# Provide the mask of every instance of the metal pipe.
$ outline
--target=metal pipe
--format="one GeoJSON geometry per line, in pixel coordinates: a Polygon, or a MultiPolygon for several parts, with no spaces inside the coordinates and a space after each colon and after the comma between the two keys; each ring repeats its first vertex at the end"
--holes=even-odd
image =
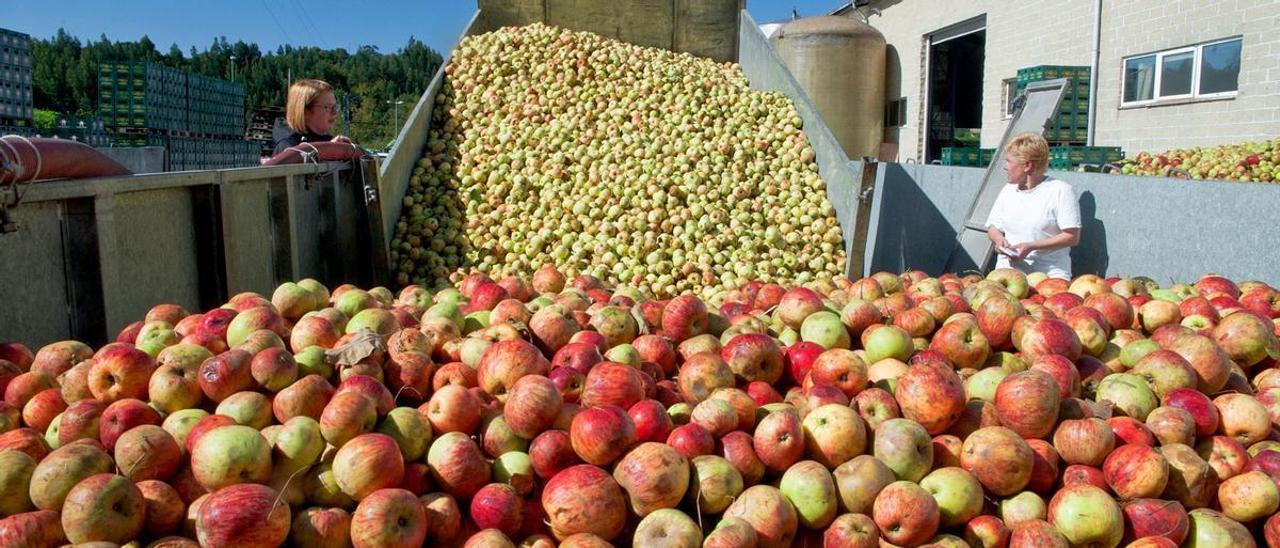
{"type": "Polygon", "coordinates": [[[1102,0],[1095,0],[1094,5],[1093,38],[1090,71],[1090,82],[1087,121],[1087,135],[1086,142],[1087,146],[1095,146],[1095,141],[1097,110],[1097,94],[1099,79],[1100,38],[1102,11],[1102,0]]]}

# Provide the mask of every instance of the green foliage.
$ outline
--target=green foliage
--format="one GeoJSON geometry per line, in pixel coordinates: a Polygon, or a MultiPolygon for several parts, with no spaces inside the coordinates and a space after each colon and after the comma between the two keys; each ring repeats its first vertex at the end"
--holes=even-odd
{"type": "Polygon", "coordinates": [[[56,125],[58,117],[58,113],[52,110],[35,108],[33,114],[33,126],[38,129],[46,130],[52,128],[56,125]]]}
{"type": "Polygon", "coordinates": [[[235,57],[235,80],[246,86],[246,106],[250,109],[261,106],[284,106],[291,71],[293,79],[316,78],[328,81],[337,91],[339,105],[345,109],[334,131],[347,135],[366,148],[381,149],[394,138],[394,101],[401,100],[399,119],[402,124],[419,96],[442,61],[440,54],[413,38],[396,53],[382,54],[375,46],[361,46],[354,54],[342,49],[298,48],[283,46],[272,52],[263,52],[257,44],[218,38],[203,52],[192,49],[185,54],[174,44],[163,55],[146,36],[135,42],[112,42],[105,35],[94,41],[83,41],[60,29],[52,38],[32,40],[34,101],[37,108],[82,116],[93,116],[97,107],[97,75],[100,62],[112,60],[140,60],[151,61],[205,75],[231,79],[231,56],[235,57]]]}

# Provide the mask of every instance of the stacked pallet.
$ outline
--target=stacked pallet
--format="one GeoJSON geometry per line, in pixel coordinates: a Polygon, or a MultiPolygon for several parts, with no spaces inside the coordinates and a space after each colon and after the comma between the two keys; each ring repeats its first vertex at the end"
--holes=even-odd
{"type": "Polygon", "coordinates": [[[28,127],[32,125],[33,113],[32,72],[31,41],[29,35],[0,28],[0,127],[28,127]]]}
{"type": "Polygon", "coordinates": [[[107,126],[115,129],[119,135],[144,135],[154,130],[174,132],[187,131],[187,72],[156,63],[138,62],[102,62],[99,67],[99,114],[107,126]]]}
{"type": "Polygon", "coordinates": [[[261,144],[245,138],[245,92],[242,84],[193,73],[151,62],[125,61],[101,63],[99,71],[99,111],[113,137],[112,144],[119,147],[165,146],[167,170],[174,171],[252,167],[260,164],[261,144]]]}
{"type": "Polygon", "coordinates": [[[50,137],[73,140],[95,147],[109,147],[113,145],[111,135],[106,131],[103,121],[98,118],[81,118],[73,116],[60,117],[52,128],[37,130],[37,136],[50,137]]]}
{"type": "Polygon", "coordinates": [[[243,85],[220,79],[197,74],[188,74],[187,98],[188,120],[188,131],[194,134],[230,137],[242,137],[245,129],[245,91],[243,85]]]}
{"type": "Polygon", "coordinates": [[[943,147],[941,161],[943,165],[965,167],[984,167],[988,165],[994,157],[995,149],[991,148],[967,147],[943,147]]]}

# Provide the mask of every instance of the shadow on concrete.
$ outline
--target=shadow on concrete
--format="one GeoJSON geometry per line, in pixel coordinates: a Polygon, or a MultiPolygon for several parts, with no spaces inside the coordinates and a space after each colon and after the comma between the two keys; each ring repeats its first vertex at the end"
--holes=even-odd
{"type": "Polygon", "coordinates": [[[1073,276],[1077,276],[1088,273],[1105,276],[1110,262],[1107,244],[1106,225],[1097,218],[1097,203],[1094,194],[1090,191],[1084,191],[1080,197],[1081,233],[1080,243],[1070,251],[1073,276]]]}
{"type": "Polygon", "coordinates": [[[919,269],[934,275],[941,273],[956,242],[956,230],[939,209],[935,206],[908,172],[900,164],[888,163],[879,165],[883,173],[882,186],[878,189],[879,197],[878,216],[875,221],[873,254],[869,265],[870,271],[902,272],[911,269],[919,269]]]}
{"type": "Polygon", "coordinates": [[[900,139],[901,127],[906,123],[905,116],[907,110],[905,104],[906,98],[901,96],[902,90],[902,73],[901,58],[897,48],[892,45],[886,45],[885,81],[885,105],[900,105],[895,113],[886,112],[882,142],[888,146],[882,146],[881,161],[896,162],[901,159],[900,146],[900,139]],[[890,125],[890,121],[897,124],[890,125]]]}

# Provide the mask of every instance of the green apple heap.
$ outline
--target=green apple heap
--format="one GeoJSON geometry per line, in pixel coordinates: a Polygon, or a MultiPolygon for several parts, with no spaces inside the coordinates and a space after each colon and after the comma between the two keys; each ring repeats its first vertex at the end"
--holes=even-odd
{"type": "Polygon", "coordinates": [[[739,66],[537,24],[464,38],[450,59],[442,89],[436,97],[424,155],[413,172],[390,250],[399,283],[439,288],[469,272],[527,276],[544,263],[559,264],[567,275],[588,274],[614,285],[631,285],[649,294],[668,297],[692,290],[705,298],[722,289],[737,287],[747,279],[797,284],[842,273],[845,260],[841,231],[796,110],[783,94],[751,90],[739,66]]]}

